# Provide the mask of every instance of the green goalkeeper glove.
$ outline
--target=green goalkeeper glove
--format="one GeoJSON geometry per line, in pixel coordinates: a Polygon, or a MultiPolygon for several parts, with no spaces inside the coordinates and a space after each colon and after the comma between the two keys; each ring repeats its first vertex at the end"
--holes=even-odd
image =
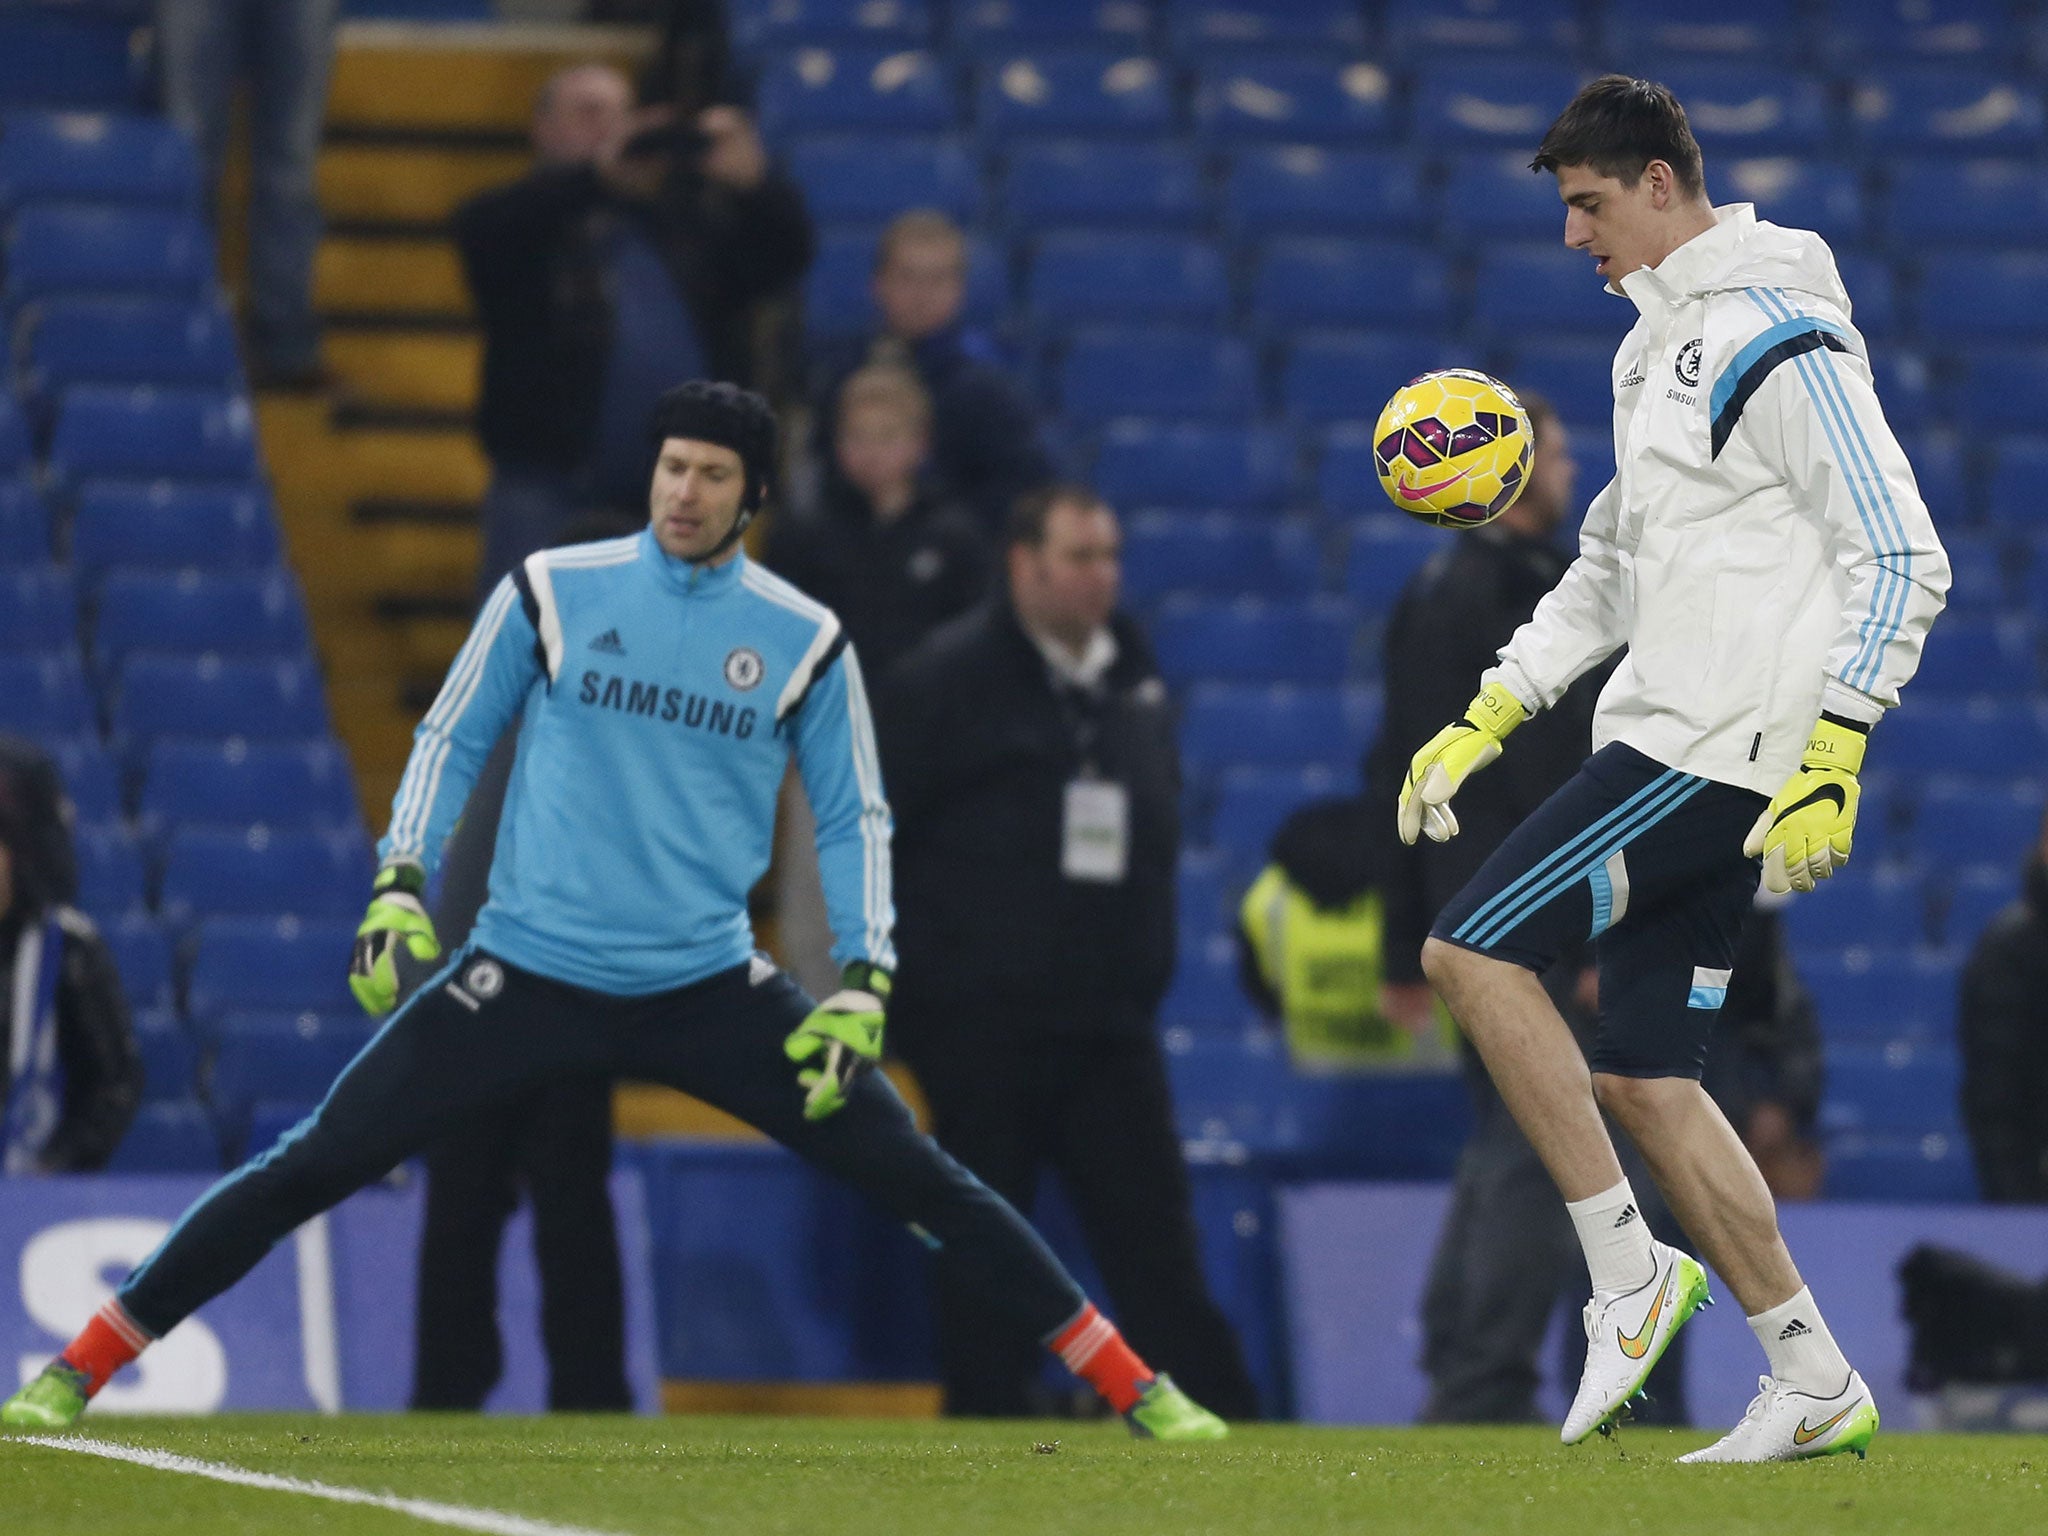
{"type": "Polygon", "coordinates": [[[1752,826],[1744,845],[1745,856],[1763,858],[1763,883],[1772,893],[1808,892],[1849,859],[1860,794],[1858,778],[1868,740],[1869,726],[1824,713],[1812,730],[1799,767],[1752,826]]]}
{"type": "Polygon", "coordinates": [[[1397,827],[1403,844],[1413,845],[1425,833],[1432,841],[1444,842],[1458,834],[1459,825],[1448,803],[1469,776],[1498,758],[1505,738],[1527,717],[1523,705],[1509,690],[1497,682],[1487,685],[1468,707],[1462,720],[1440,731],[1413,757],[1399,797],[1397,827]]]}
{"type": "Polygon", "coordinates": [[[863,961],[847,964],[842,973],[842,989],[819,1004],[786,1039],[784,1049],[791,1062],[803,1063],[823,1058],[797,1074],[797,1082],[805,1089],[804,1116],[808,1121],[822,1120],[842,1108],[854,1079],[880,1062],[887,1000],[892,986],[891,973],[863,961]]]}
{"type": "Polygon", "coordinates": [[[442,951],[432,923],[419,898],[425,882],[424,870],[414,863],[395,863],[380,870],[373,885],[373,898],[357,933],[351,957],[349,985],[360,1005],[373,1017],[390,1012],[396,1004],[400,983],[395,964],[395,951],[402,944],[413,959],[426,962],[438,958],[442,951]]]}

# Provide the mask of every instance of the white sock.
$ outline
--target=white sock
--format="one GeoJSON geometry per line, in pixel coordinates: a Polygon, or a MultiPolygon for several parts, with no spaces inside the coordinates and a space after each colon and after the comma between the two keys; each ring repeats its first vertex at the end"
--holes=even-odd
{"type": "Polygon", "coordinates": [[[1596,1294],[1619,1295],[1638,1289],[1656,1273],[1651,1236],[1642,1218],[1629,1183],[1626,1178],[1605,1192],[1566,1205],[1583,1248],[1596,1294]]]}
{"type": "Polygon", "coordinates": [[[1833,1398],[1844,1390],[1851,1370],[1820,1314],[1807,1287],[1780,1305],[1747,1319],[1768,1357],[1772,1376],[1780,1383],[1819,1398],[1833,1398]]]}

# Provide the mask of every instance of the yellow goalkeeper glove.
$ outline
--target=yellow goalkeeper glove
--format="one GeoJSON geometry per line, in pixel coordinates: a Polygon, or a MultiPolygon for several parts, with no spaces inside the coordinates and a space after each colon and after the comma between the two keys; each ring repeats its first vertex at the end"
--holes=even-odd
{"type": "Polygon", "coordinates": [[[1527,717],[1523,706],[1508,689],[1497,682],[1487,685],[1468,707],[1463,719],[1440,731],[1413,757],[1399,797],[1397,824],[1402,843],[1412,845],[1422,833],[1438,843],[1457,835],[1460,826],[1448,803],[1469,776],[1498,758],[1505,738],[1527,717]]]}
{"type": "Polygon", "coordinates": [[[1869,726],[1824,713],[1812,730],[1799,767],[1753,825],[1744,844],[1745,856],[1763,858],[1763,883],[1772,893],[1807,892],[1849,860],[1860,794],[1858,777],[1867,744],[1869,726]]]}

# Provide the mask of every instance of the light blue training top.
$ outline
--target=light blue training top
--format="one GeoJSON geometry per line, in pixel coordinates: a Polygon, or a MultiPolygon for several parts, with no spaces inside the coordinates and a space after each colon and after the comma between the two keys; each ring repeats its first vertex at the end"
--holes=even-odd
{"type": "Polygon", "coordinates": [[[474,943],[524,970],[609,994],[640,995],[679,987],[748,961],[754,949],[746,898],[769,864],[779,787],[793,756],[815,816],[817,847],[837,961],[894,966],[889,816],[861,670],[834,614],[741,554],[712,570],[669,557],[647,530],[637,536],[537,553],[495,589],[419,728],[379,855],[433,869],[489,750],[513,718],[520,717],[517,753],[474,943]]]}

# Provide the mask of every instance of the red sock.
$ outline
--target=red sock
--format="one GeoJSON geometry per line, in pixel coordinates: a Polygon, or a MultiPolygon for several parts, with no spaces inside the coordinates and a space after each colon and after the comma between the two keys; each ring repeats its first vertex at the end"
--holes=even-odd
{"type": "Polygon", "coordinates": [[[1155,1374],[1128,1345],[1114,1326],[1090,1303],[1048,1340],[1048,1346],[1070,1370],[1097,1391],[1117,1413],[1124,1413],[1134,1406],[1155,1374]]]}
{"type": "Polygon", "coordinates": [[[119,1368],[135,1359],[153,1340],[129,1315],[118,1299],[110,1299],[94,1316],[60,1356],[64,1363],[87,1374],[86,1397],[91,1398],[119,1368]]]}

